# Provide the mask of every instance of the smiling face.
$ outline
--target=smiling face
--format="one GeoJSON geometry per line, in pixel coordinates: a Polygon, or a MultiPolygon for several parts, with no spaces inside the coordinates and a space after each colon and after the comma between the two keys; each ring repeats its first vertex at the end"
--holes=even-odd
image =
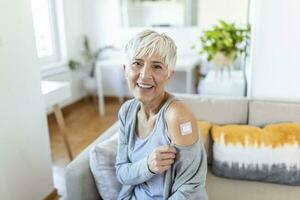
{"type": "Polygon", "coordinates": [[[125,73],[127,80],[129,88],[135,98],[139,100],[143,103],[151,103],[151,102],[161,98],[165,92],[165,87],[173,73],[164,62],[162,58],[158,54],[154,54],[150,56],[136,57],[127,65],[124,65],[125,73]]]}

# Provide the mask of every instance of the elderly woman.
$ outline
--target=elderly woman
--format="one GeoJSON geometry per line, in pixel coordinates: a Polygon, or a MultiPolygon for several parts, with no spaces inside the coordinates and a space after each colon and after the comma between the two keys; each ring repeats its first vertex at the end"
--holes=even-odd
{"type": "Polygon", "coordinates": [[[116,164],[116,171],[118,180],[123,185],[119,195],[119,199],[136,199],[140,200],[155,199],[198,199],[196,200],[208,199],[205,188],[206,170],[207,172],[206,159],[206,154],[199,136],[195,118],[192,113],[183,103],[164,89],[173,75],[177,57],[176,52],[177,48],[172,39],[164,34],[160,34],[154,31],[147,30],[138,34],[131,39],[125,47],[125,54],[126,62],[123,67],[130,91],[132,92],[134,99],[128,101],[123,104],[119,112],[119,119],[120,125],[118,150],[116,164]]]}

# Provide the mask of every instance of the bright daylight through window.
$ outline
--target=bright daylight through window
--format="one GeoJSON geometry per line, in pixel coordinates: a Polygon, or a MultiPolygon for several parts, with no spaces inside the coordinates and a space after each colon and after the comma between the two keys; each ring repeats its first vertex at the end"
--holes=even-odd
{"type": "Polygon", "coordinates": [[[43,64],[51,63],[59,61],[60,57],[59,48],[58,25],[56,19],[57,19],[55,7],[55,1],[51,0],[31,0],[32,7],[33,19],[35,35],[37,51],[37,55],[43,64]]]}

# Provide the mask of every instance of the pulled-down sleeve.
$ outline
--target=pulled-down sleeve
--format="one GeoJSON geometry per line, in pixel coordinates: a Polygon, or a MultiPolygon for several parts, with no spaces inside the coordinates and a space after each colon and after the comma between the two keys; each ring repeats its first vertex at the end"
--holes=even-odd
{"type": "Polygon", "coordinates": [[[207,168],[206,152],[200,139],[196,143],[190,146],[184,147],[176,145],[175,146],[177,150],[177,154],[176,159],[173,166],[172,173],[173,180],[172,183],[174,185],[170,185],[170,189],[169,200],[181,200],[185,199],[194,200],[206,200],[208,199],[205,187],[207,168]]]}

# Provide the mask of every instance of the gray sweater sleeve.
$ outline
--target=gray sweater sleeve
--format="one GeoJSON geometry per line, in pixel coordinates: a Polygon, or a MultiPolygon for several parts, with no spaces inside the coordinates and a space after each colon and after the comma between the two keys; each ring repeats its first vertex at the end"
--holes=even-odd
{"type": "Polygon", "coordinates": [[[175,162],[172,169],[173,175],[173,184],[171,188],[170,194],[168,200],[181,200],[185,199],[194,200],[206,200],[208,199],[205,187],[206,176],[207,172],[207,168],[206,153],[200,139],[198,139],[197,143],[187,147],[183,147],[175,145],[177,150],[177,154],[175,162]]]}
{"type": "Polygon", "coordinates": [[[147,160],[147,157],[144,158],[136,162],[132,163],[130,162],[128,152],[129,148],[129,144],[130,130],[126,130],[125,123],[126,118],[126,114],[128,114],[128,102],[124,104],[120,110],[119,115],[119,120],[120,124],[119,133],[118,150],[116,160],[116,172],[117,178],[120,183],[124,185],[135,185],[140,184],[148,180],[153,176],[156,175],[149,171],[147,160]]]}

